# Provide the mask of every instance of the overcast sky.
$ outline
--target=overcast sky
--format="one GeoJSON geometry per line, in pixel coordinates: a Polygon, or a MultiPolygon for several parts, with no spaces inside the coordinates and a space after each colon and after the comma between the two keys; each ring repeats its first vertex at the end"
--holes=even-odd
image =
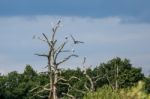
{"type": "Polygon", "coordinates": [[[149,47],[150,39],[150,5],[149,7],[150,1],[148,0],[0,0],[0,73],[7,73],[14,70],[21,72],[23,71],[26,64],[32,65],[36,70],[40,71],[44,70],[43,68],[46,64],[47,61],[43,58],[35,56],[34,53],[44,53],[47,49],[46,44],[36,39],[32,39],[33,35],[42,36],[41,33],[45,33],[50,36],[52,24],[56,23],[61,18],[62,24],[57,34],[57,38],[61,41],[63,40],[65,36],[74,35],[76,38],[85,42],[85,44],[81,44],[75,47],[70,43],[71,48],[75,48],[75,51],[81,56],[77,59],[71,59],[71,61],[65,64],[65,68],[80,66],[82,58],[85,56],[87,57],[87,65],[91,65],[95,66],[102,62],[106,62],[114,57],[118,57],[130,59],[132,65],[138,67],[142,67],[145,74],[149,74],[150,68],[150,45],[149,47]]]}

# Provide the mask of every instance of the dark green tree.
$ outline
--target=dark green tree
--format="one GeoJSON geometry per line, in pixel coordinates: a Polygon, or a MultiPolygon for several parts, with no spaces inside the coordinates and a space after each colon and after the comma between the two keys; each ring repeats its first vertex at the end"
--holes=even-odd
{"type": "Polygon", "coordinates": [[[150,94],[150,76],[147,77],[146,76],[144,80],[145,84],[145,91],[150,94]]]}
{"type": "Polygon", "coordinates": [[[96,75],[100,75],[105,77],[102,79],[98,82],[97,81],[96,87],[99,87],[107,83],[112,86],[113,89],[129,87],[134,85],[134,84],[140,80],[143,80],[144,76],[143,72],[142,74],[142,69],[140,68],[133,67],[129,60],[127,59],[122,60],[122,59],[118,57],[116,58],[115,58],[111,60],[106,63],[99,64],[101,65],[97,67],[93,70],[93,74],[96,75]]]}
{"type": "Polygon", "coordinates": [[[40,83],[37,81],[38,77],[37,73],[35,72],[31,66],[27,65],[23,73],[21,74],[20,74],[15,71],[8,73],[8,75],[2,76],[0,78],[0,99],[27,99],[31,98],[31,99],[33,98],[34,99],[30,93],[30,90],[34,87],[36,87],[34,86],[40,83]]]}
{"type": "Polygon", "coordinates": [[[3,97],[5,99],[19,99],[19,96],[23,95],[22,94],[20,90],[18,89],[18,85],[20,81],[21,77],[22,76],[15,71],[12,72],[8,73],[8,75],[7,76],[3,76],[2,80],[1,78],[2,81],[0,82],[1,84],[0,83],[1,87],[0,88],[1,92],[0,93],[2,92],[4,94],[0,96],[3,97]]]}

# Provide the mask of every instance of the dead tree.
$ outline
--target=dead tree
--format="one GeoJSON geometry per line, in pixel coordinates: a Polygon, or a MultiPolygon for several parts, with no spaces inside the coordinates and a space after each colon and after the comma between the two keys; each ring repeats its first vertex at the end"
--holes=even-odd
{"type": "Polygon", "coordinates": [[[85,64],[86,60],[86,58],[85,56],[82,64],[83,66],[83,73],[87,79],[88,83],[89,81],[89,86],[87,86],[87,82],[84,83],[84,86],[86,90],[92,92],[93,90],[94,92],[96,88],[95,87],[95,86],[99,80],[103,79],[104,77],[105,79],[105,75],[101,76],[102,75],[98,75],[95,77],[90,76],[87,72],[88,68],[86,68],[84,64],[85,64]]]}
{"type": "Polygon", "coordinates": [[[116,81],[112,82],[114,81],[110,81],[112,80],[110,79],[108,74],[110,74],[107,72],[110,72],[106,69],[105,68],[103,64],[102,66],[103,70],[104,68],[105,73],[105,77],[111,87],[114,91],[117,91],[119,88],[118,80],[119,74],[119,66],[117,65],[119,65],[115,60],[114,67],[114,80],[116,81]]]}
{"type": "MultiPolygon", "coordinates": [[[[64,80],[67,81],[62,77],[60,75],[61,71],[59,67],[62,64],[67,61],[72,57],[77,57],[79,56],[73,53],[75,51],[68,50],[64,50],[66,43],[67,45],[68,39],[65,38],[64,42],[62,42],[59,46],[55,44],[58,42],[55,36],[56,36],[56,33],[60,25],[61,21],[58,21],[56,25],[52,28],[52,35],[50,39],[45,33],[42,33],[44,39],[37,38],[45,42],[46,43],[47,43],[49,50],[47,54],[35,54],[38,56],[46,57],[48,62],[47,69],[48,67],[49,83],[47,85],[40,87],[42,86],[38,86],[38,87],[31,90],[32,91],[34,91],[38,89],[39,88],[41,88],[41,90],[34,95],[37,95],[41,97],[44,97],[39,95],[37,94],[40,93],[41,93],[45,91],[49,91],[49,94],[48,99],[58,99],[57,92],[57,85],[60,80],[64,80]],[[69,52],[70,54],[66,57],[61,60],[58,60],[58,58],[60,54],[64,53],[65,52],[69,52]]],[[[74,97],[71,95],[70,95],[67,93],[66,95],[70,97],[74,97]]]]}

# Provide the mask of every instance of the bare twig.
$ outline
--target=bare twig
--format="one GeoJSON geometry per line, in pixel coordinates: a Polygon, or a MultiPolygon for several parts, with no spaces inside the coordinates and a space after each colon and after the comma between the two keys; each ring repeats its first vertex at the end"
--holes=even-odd
{"type": "Polygon", "coordinates": [[[55,51],[54,53],[56,53],[54,59],[55,62],[58,56],[62,51],[62,50],[67,43],[68,42],[63,42],[55,51]]]}
{"type": "Polygon", "coordinates": [[[61,77],[58,77],[58,83],[60,81],[64,81],[66,82],[69,81],[61,77]]]}
{"type": "Polygon", "coordinates": [[[86,61],[86,57],[84,57],[82,64],[83,64],[84,70],[83,71],[85,76],[88,80],[90,83],[90,88],[87,87],[86,83],[85,81],[85,85],[84,85],[87,90],[94,91],[94,82],[93,82],[91,77],[87,74],[87,70],[84,65],[86,61]]]}
{"type": "Polygon", "coordinates": [[[39,88],[41,88],[41,86],[38,86],[34,88],[29,91],[30,92],[32,92],[38,89],[39,88]]]}
{"type": "Polygon", "coordinates": [[[44,54],[34,54],[38,56],[48,57],[48,55],[44,54]]]}
{"type": "Polygon", "coordinates": [[[43,33],[42,34],[46,40],[46,41],[51,48],[52,48],[52,44],[51,43],[48,39],[46,35],[43,33]]]}
{"type": "Polygon", "coordinates": [[[52,36],[52,41],[54,41],[54,38],[57,30],[59,26],[61,21],[59,20],[55,27],[52,28],[53,33],[52,36]]]}
{"type": "Polygon", "coordinates": [[[87,83],[85,81],[84,86],[87,91],[91,91],[90,90],[87,86],[87,83]]]}
{"type": "Polygon", "coordinates": [[[93,91],[94,91],[94,84],[91,77],[86,73],[85,74],[86,78],[89,80],[91,87],[90,85],[90,90],[93,91]]]}
{"type": "Polygon", "coordinates": [[[66,96],[71,98],[72,99],[76,99],[74,96],[68,93],[62,93],[63,95],[67,95],[66,96]]]}
{"type": "Polygon", "coordinates": [[[81,80],[77,77],[73,76],[71,76],[68,81],[72,80],[73,79],[81,80]]]}
{"type": "Polygon", "coordinates": [[[115,89],[110,80],[108,76],[108,72],[107,71],[104,67],[104,65],[102,65],[102,67],[105,71],[105,75],[106,79],[113,90],[115,90],[115,89]]]}
{"type": "Polygon", "coordinates": [[[109,84],[113,90],[115,89],[109,79],[107,75],[106,74],[106,78],[109,84]]]}
{"type": "Polygon", "coordinates": [[[78,92],[79,92],[83,94],[87,93],[86,92],[75,88],[74,87],[70,87],[73,89],[78,92]]]}

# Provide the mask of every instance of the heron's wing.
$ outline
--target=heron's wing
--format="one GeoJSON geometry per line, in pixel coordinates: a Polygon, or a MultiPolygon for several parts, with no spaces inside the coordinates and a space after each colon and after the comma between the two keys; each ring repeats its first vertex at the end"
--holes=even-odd
{"type": "Polygon", "coordinates": [[[78,41],[78,43],[85,43],[82,41],[78,41]]]}

